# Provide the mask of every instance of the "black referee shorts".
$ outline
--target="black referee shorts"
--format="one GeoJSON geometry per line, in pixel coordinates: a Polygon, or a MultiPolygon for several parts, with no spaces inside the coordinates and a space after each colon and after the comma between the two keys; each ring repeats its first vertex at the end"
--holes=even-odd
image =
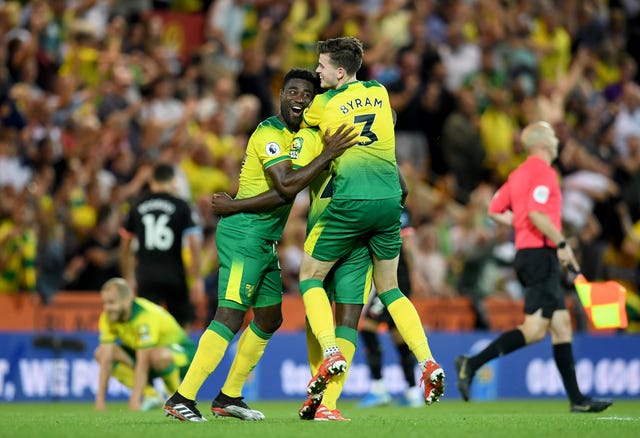
{"type": "Polygon", "coordinates": [[[532,314],[542,308],[542,317],[550,319],[554,311],[567,309],[561,284],[560,267],[555,248],[527,248],[518,251],[515,258],[514,265],[518,278],[524,287],[525,303],[524,310],[526,314],[532,314]]]}

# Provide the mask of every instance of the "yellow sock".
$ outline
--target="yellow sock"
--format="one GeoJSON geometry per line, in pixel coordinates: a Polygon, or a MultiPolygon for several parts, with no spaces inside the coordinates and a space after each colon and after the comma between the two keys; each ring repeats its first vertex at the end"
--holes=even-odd
{"type": "Polygon", "coordinates": [[[358,334],[356,330],[342,326],[338,326],[336,329],[337,343],[339,348],[346,360],[347,364],[347,368],[346,372],[332,379],[326,389],[323,396],[322,402],[328,409],[333,410],[337,408],[337,401],[342,393],[355,352],[358,334]]]}
{"type": "MultiPolygon", "coordinates": [[[[112,376],[118,380],[121,383],[130,389],[133,388],[134,378],[134,369],[122,363],[116,363],[112,371],[112,376]]],[[[143,397],[160,397],[157,391],[151,384],[146,384],[143,390],[143,397]]]]}
{"type": "Polygon", "coordinates": [[[300,288],[302,295],[308,321],[323,351],[332,348],[337,347],[332,309],[331,304],[324,289],[323,289],[321,280],[313,279],[300,281],[300,288]]]}
{"type": "Polygon", "coordinates": [[[162,378],[164,382],[166,387],[170,394],[174,393],[177,390],[180,383],[180,369],[173,364],[171,366],[164,370],[158,372],[158,375],[162,378]]]}
{"type": "Polygon", "coordinates": [[[396,288],[378,295],[387,308],[400,334],[416,358],[420,363],[432,358],[432,355],[425,332],[418,314],[415,308],[411,302],[400,290],[396,288]]]}
{"type": "Polygon", "coordinates": [[[244,331],[239,340],[236,355],[221,391],[229,397],[240,397],[244,386],[250,373],[255,367],[261,358],[272,333],[265,333],[255,326],[254,321],[252,321],[244,331]]]}
{"type": "Polygon", "coordinates": [[[234,335],[232,331],[222,324],[216,321],[212,321],[207,330],[202,334],[193,360],[182,382],[178,388],[178,392],[187,399],[195,400],[198,392],[200,388],[209,375],[214,371],[222,359],[227,348],[234,335]]]}
{"type": "Polygon", "coordinates": [[[307,344],[309,365],[310,367],[311,376],[314,376],[317,372],[324,359],[323,351],[319,344],[317,339],[313,333],[311,329],[307,319],[305,326],[305,332],[307,344]]]}

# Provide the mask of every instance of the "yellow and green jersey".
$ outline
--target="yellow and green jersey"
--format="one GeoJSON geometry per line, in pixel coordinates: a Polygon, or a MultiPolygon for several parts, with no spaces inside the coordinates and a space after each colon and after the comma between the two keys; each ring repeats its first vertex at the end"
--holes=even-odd
{"type": "Polygon", "coordinates": [[[162,346],[180,345],[191,348],[194,344],[183,329],[171,315],[162,307],[144,298],[134,298],[131,315],[128,321],[112,323],[104,311],[99,318],[100,343],[114,343],[119,340],[123,346],[134,350],[162,346]]]}
{"type": "Polygon", "coordinates": [[[316,96],[304,114],[303,127],[319,127],[322,133],[330,126],[332,133],[345,122],[349,127],[355,125],[360,131],[359,143],[334,160],[333,165],[334,180],[333,185],[335,199],[364,199],[368,200],[393,198],[401,196],[395,153],[395,141],[393,117],[387,89],[376,81],[357,81],[346,84],[335,90],[331,90],[316,96]]]}
{"type": "MultiPolygon", "coordinates": [[[[320,132],[318,128],[304,128],[299,130],[292,142],[290,153],[292,161],[292,167],[297,170],[307,165],[317,157],[323,151],[323,140],[320,132]]],[[[328,167],[317,175],[309,185],[310,208],[308,216],[307,229],[311,229],[317,220],[319,216],[326,207],[331,199],[333,193],[330,168],[328,167]]]]}
{"type": "MultiPolygon", "coordinates": [[[[274,183],[266,170],[271,166],[285,160],[290,160],[289,151],[295,132],[290,130],[281,120],[274,116],[263,121],[255,130],[248,142],[239,180],[239,188],[235,199],[243,199],[252,197],[274,188],[274,183]]],[[[291,208],[291,203],[270,211],[258,213],[240,213],[222,218],[218,225],[247,234],[258,236],[267,240],[279,240],[281,236],[291,208]]]]}

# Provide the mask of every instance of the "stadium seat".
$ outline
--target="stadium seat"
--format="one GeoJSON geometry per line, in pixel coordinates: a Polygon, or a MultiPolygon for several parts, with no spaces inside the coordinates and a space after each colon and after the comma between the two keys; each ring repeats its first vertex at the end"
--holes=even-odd
{"type": "Polygon", "coordinates": [[[475,325],[476,317],[471,300],[466,297],[455,297],[451,298],[413,298],[412,301],[424,325],[428,330],[453,332],[466,331],[472,331],[475,325]]]}
{"type": "Polygon", "coordinates": [[[486,319],[489,326],[489,330],[494,331],[501,331],[510,330],[522,323],[524,319],[523,300],[514,300],[510,298],[496,297],[488,297],[483,300],[486,319]]]}

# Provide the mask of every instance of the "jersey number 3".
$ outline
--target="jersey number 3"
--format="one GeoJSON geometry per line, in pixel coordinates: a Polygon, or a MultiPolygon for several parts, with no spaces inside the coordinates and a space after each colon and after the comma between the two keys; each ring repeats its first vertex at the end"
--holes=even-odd
{"type": "Polygon", "coordinates": [[[374,114],[367,114],[363,115],[358,115],[354,117],[354,124],[365,123],[360,133],[360,137],[365,137],[369,140],[361,141],[357,144],[360,146],[366,146],[378,140],[377,136],[371,129],[375,119],[376,115],[374,114]]]}
{"type": "Polygon", "coordinates": [[[145,229],[145,237],[144,245],[147,250],[158,250],[165,251],[171,248],[174,241],[174,234],[172,230],[168,225],[170,217],[166,214],[161,214],[156,217],[152,214],[144,214],[141,219],[145,229]]]}

